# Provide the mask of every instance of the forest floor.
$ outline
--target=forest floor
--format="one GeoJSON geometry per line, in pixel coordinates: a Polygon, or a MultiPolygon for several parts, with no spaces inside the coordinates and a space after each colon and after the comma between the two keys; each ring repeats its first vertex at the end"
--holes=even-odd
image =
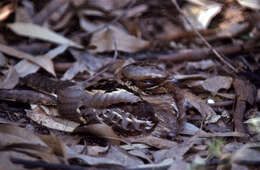
{"type": "Polygon", "coordinates": [[[259,138],[260,128],[260,25],[259,0],[188,0],[184,1],[168,0],[161,1],[129,0],[49,0],[43,1],[21,0],[5,0],[0,2],[0,169],[133,169],[137,170],[152,169],[164,170],[212,169],[225,170],[229,169],[253,170],[260,166],[259,138]]]}

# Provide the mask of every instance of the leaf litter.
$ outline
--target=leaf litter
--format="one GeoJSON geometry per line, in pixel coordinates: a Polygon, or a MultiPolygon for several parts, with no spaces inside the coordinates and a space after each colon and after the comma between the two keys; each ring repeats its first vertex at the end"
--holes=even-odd
{"type": "MultiPolygon", "coordinates": [[[[175,0],[157,1],[116,0],[80,1],[58,0],[39,2],[24,0],[18,2],[4,1],[0,3],[0,87],[0,169],[54,168],[67,169],[97,168],[116,169],[234,169],[238,168],[251,169],[259,166],[258,154],[259,136],[259,72],[259,7],[259,2],[252,0],[222,1],[196,0],[181,2],[175,0]],[[94,96],[87,106],[96,107],[92,109],[86,108],[84,104],[74,106],[73,103],[65,103],[59,95],[31,84],[27,85],[21,80],[33,73],[39,75],[37,84],[47,85],[41,74],[64,83],[68,80],[86,95],[94,96]],[[134,80],[128,80],[119,76],[121,70],[130,63],[135,63],[141,67],[145,64],[155,65],[165,70],[169,76],[164,79],[152,79],[159,74],[151,72],[134,80]],[[129,134],[120,135],[120,126],[128,130],[130,121],[132,128],[140,132],[141,126],[151,123],[146,118],[133,117],[130,113],[139,111],[137,106],[141,101],[152,107],[146,115],[154,113],[158,121],[150,133],[140,133],[134,137],[129,134]],[[69,120],[56,108],[62,104],[76,108],[68,112],[74,117],[88,109],[92,112],[81,122],[69,120]],[[109,117],[106,113],[97,115],[103,109],[114,114],[109,117]],[[118,125],[110,124],[106,122],[109,118],[118,125]],[[106,120],[97,123],[95,118],[106,120]]],[[[54,89],[53,84],[48,84],[44,89],[54,89]]],[[[78,98],[72,98],[77,105],[78,98]]],[[[136,77],[141,73],[136,69],[136,77]]]]}

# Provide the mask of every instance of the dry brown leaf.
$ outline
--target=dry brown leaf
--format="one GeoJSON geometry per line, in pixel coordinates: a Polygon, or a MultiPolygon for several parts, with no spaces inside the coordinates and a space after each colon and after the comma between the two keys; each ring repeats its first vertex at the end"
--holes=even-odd
{"type": "Polygon", "coordinates": [[[259,165],[260,159],[260,154],[259,150],[260,146],[259,143],[253,143],[245,145],[235,152],[236,153],[232,155],[232,162],[235,163],[242,165],[255,165],[255,163],[259,163],[256,165],[259,165]]]}
{"type": "Polygon", "coordinates": [[[81,73],[85,71],[92,75],[99,69],[104,65],[106,60],[104,58],[101,60],[95,57],[91,54],[86,51],[82,51],[76,50],[71,49],[70,51],[71,53],[77,61],[66,71],[61,79],[62,80],[70,80],[79,73],[81,73]]]}
{"type": "Polygon", "coordinates": [[[216,76],[209,78],[205,80],[202,84],[202,87],[206,90],[210,92],[214,95],[216,95],[219,90],[222,89],[229,89],[231,87],[233,80],[231,77],[225,76],[216,76]]]}
{"type": "Polygon", "coordinates": [[[24,128],[21,128],[17,126],[6,124],[1,124],[0,127],[0,145],[1,147],[7,145],[18,143],[23,143],[39,145],[43,146],[47,146],[39,137],[35,135],[30,131],[24,128]]]}
{"type": "MultiPolygon", "coordinates": [[[[40,67],[37,65],[26,60],[22,60],[14,66],[17,71],[19,75],[19,77],[24,77],[29,74],[34,73],[38,71],[40,67]]],[[[61,45],[63,46],[58,46],[58,47],[51,50],[47,53],[43,55],[35,57],[36,58],[41,58],[41,60],[46,61],[48,61],[55,58],[57,56],[65,51],[68,47],[67,45],[61,45]]],[[[56,76],[53,66],[53,64],[51,65],[49,65],[50,73],[55,76],[56,76]]]]}
{"type": "MultiPolygon", "coordinates": [[[[68,132],[72,132],[76,129],[75,128],[79,126],[79,123],[73,122],[71,121],[58,118],[57,118],[47,115],[46,111],[44,111],[48,108],[45,108],[44,110],[38,106],[31,110],[26,110],[26,115],[31,119],[41,125],[49,128],[58,130],[68,132]]],[[[51,112],[51,110],[48,111],[51,112]]],[[[52,113],[55,114],[57,113],[52,113]]]]}
{"type": "Polygon", "coordinates": [[[115,134],[115,133],[112,129],[112,128],[105,124],[92,124],[82,127],[80,127],[76,128],[74,132],[86,132],[91,133],[95,135],[109,140],[112,144],[119,145],[121,141],[125,141],[122,138],[115,134]]]}
{"type": "Polygon", "coordinates": [[[42,141],[46,143],[52,150],[54,154],[60,157],[65,159],[63,160],[66,161],[66,149],[64,144],[57,136],[49,135],[41,135],[40,137],[42,141]]]}
{"type": "MultiPolygon", "coordinates": [[[[46,58],[36,57],[34,57],[31,55],[15,49],[11,47],[5,46],[7,45],[0,44],[0,51],[14,57],[21,59],[25,59],[41,67],[50,73],[54,75],[55,75],[53,63],[50,59],[46,58]]],[[[17,72],[19,73],[18,70],[17,72]]]]}
{"type": "Polygon", "coordinates": [[[150,44],[149,42],[138,38],[128,34],[122,30],[118,28],[112,26],[108,28],[94,34],[91,40],[90,45],[90,46],[94,46],[97,48],[93,50],[90,50],[95,53],[100,52],[105,52],[114,51],[114,42],[113,38],[114,38],[117,44],[117,49],[120,51],[132,53],[136,52],[148,47],[150,44]]]}
{"type": "MultiPolygon", "coordinates": [[[[218,3],[210,1],[203,1],[203,4],[200,4],[200,6],[196,5],[187,4],[183,9],[184,12],[189,20],[193,25],[195,28],[199,29],[203,29],[207,28],[213,18],[221,11],[222,7],[222,5],[218,3]]],[[[191,30],[190,25],[189,25],[185,22],[184,22],[187,30],[191,30]]]]}
{"type": "Polygon", "coordinates": [[[113,169],[120,167],[131,167],[133,168],[139,165],[143,165],[144,164],[141,160],[137,158],[132,155],[128,154],[127,152],[120,148],[116,146],[111,145],[108,150],[106,154],[101,155],[98,157],[92,157],[87,155],[79,154],[76,153],[70,149],[67,148],[68,157],[71,159],[76,158],[82,159],[84,162],[85,163],[89,165],[109,165],[110,169],[112,168],[113,169]]]}
{"type": "Polygon", "coordinates": [[[237,0],[238,3],[243,6],[246,7],[256,10],[259,10],[260,8],[260,4],[259,0],[237,0]]]}
{"type": "Polygon", "coordinates": [[[20,23],[16,22],[18,23],[8,24],[8,27],[13,31],[19,35],[28,37],[32,38],[36,38],[38,39],[47,41],[62,45],[67,45],[73,47],[79,48],[83,48],[83,46],[72,41],[52,31],[47,28],[42,27],[34,24],[28,23],[20,23]]]}
{"type": "Polygon", "coordinates": [[[181,129],[181,125],[179,123],[177,119],[178,119],[177,107],[175,101],[171,95],[153,95],[151,96],[142,96],[143,99],[149,103],[152,104],[154,110],[159,121],[159,122],[153,133],[154,134],[158,133],[159,134],[163,133],[165,134],[170,133],[174,133],[174,134],[178,133],[178,130],[181,129]]]}
{"type": "Polygon", "coordinates": [[[191,93],[187,91],[183,91],[183,95],[186,101],[189,103],[201,113],[202,117],[204,117],[206,119],[206,123],[213,123],[217,122],[220,118],[220,116],[216,114],[216,112],[207,104],[203,100],[191,93]]]}
{"type": "Polygon", "coordinates": [[[37,159],[29,156],[25,154],[13,151],[5,151],[7,152],[2,151],[0,154],[0,169],[3,170],[7,169],[18,170],[27,170],[29,169],[22,166],[24,165],[15,164],[12,162],[11,162],[10,158],[16,158],[31,161],[37,161],[37,159]]]}
{"type": "Polygon", "coordinates": [[[0,83],[0,89],[12,89],[17,85],[19,81],[19,77],[16,71],[17,70],[12,67],[11,66],[5,76],[4,81],[3,79],[0,83]]]}
{"type": "Polygon", "coordinates": [[[199,61],[193,62],[188,62],[186,67],[187,71],[194,70],[194,69],[198,70],[198,69],[202,70],[206,70],[211,68],[215,66],[215,64],[212,60],[208,59],[206,60],[199,61]]]}
{"type": "Polygon", "coordinates": [[[7,63],[8,65],[7,60],[7,59],[0,51],[0,67],[7,67],[7,63]]]}
{"type": "Polygon", "coordinates": [[[104,147],[98,146],[87,146],[87,154],[90,156],[99,156],[104,154],[108,151],[109,147],[108,146],[104,147]]]}
{"type": "Polygon", "coordinates": [[[196,135],[181,143],[179,143],[169,149],[160,150],[153,153],[154,159],[155,157],[155,162],[159,162],[165,159],[169,158],[178,159],[182,159],[185,153],[188,152],[195,143],[197,138],[197,136],[196,135]]]}
{"type": "Polygon", "coordinates": [[[167,149],[173,147],[177,145],[177,143],[169,140],[164,139],[149,135],[150,136],[140,137],[129,137],[126,139],[130,140],[131,143],[141,143],[146,144],[150,146],[152,146],[159,149],[167,149]]]}
{"type": "MultiPolygon", "coordinates": [[[[95,0],[89,0],[88,3],[88,5],[91,5],[96,6],[102,8],[106,10],[111,10],[120,8],[125,6],[130,0],[97,0],[99,1],[95,0]]],[[[77,5],[81,5],[84,1],[75,1],[74,4],[77,5]]]]}

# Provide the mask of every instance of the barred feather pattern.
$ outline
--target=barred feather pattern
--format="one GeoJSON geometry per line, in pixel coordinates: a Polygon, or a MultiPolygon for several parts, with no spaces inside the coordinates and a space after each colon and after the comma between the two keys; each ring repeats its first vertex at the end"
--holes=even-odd
{"type": "Polygon", "coordinates": [[[86,103],[89,107],[100,108],[104,108],[111,105],[121,103],[135,103],[141,101],[141,99],[137,96],[123,89],[118,89],[117,91],[109,92],[108,93],[101,91],[96,91],[92,92],[86,91],[86,96],[83,100],[85,101],[82,103],[86,103]]]}

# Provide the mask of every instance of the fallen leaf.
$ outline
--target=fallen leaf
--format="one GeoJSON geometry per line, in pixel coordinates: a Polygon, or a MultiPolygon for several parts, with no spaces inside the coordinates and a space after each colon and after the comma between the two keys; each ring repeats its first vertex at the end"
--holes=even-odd
{"type": "Polygon", "coordinates": [[[152,163],[143,165],[139,165],[134,169],[168,169],[173,163],[174,162],[172,158],[168,159],[166,159],[158,163],[152,163]]]}
{"type": "Polygon", "coordinates": [[[90,51],[95,53],[100,52],[105,52],[114,51],[114,42],[113,38],[114,38],[117,44],[117,48],[119,52],[120,51],[132,53],[136,52],[148,47],[150,43],[149,42],[138,38],[128,34],[122,30],[118,28],[114,27],[110,27],[94,34],[91,40],[90,45],[90,46],[94,46],[97,48],[93,50],[90,51]]]}
{"type": "Polygon", "coordinates": [[[70,51],[71,53],[77,61],[66,71],[61,79],[62,80],[70,80],[79,73],[81,73],[85,71],[92,75],[100,68],[105,64],[104,61],[104,59],[101,60],[96,58],[91,54],[86,51],[82,51],[74,50],[71,49],[70,51]]]}
{"type": "Polygon", "coordinates": [[[64,158],[65,163],[66,161],[66,149],[64,144],[57,136],[51,135],[41,135],[40,137],[43,142],[45,143],[52,149],[53,153],[61,158],[64,158]]]}
{"type": "Polygon", "coordinates": [[[187,71],[194,70],[194,69],[198,70],[198,69],[202,70],[206,70],[214,67],[215,65],[215,64],[212,60],[208,59],[206,60],[199,61],[193,62],[188,62],[186,67],[187,71]]]}
{"type": "Polygon", "coordinates": [[[183,160],[180,160],[176,159],[178,160],[173,160],[173,162],[170,168],[168,169],[171,170],[176,170],[178,169],[183,170],[190,170],[191,168],[190,169],[190,164],[189,164],[183,160]]]}
{"type": "Polygon", "coordinates": [[[237,0],[238,3],[243,6],[246,7],[256,10],[259,10],[260,8],[260,4],[259,0],[237,0]]]}
{"type": "Polygon", "coordinates": [[[13,151],[1,151],[0,158],[0,169],[4,169],[21,170],[27,170],[29,169],[22,166],[24,165],[15,164],[9,159],[11,158],[16,158],[28,160],[35,161],[37,161],[37,159],[29,156],[25,154],[13,151]]]}
{"type": "Polygon", "coordinates": [[[41,109],[40,107],[36,106],[34,109],[30,110],[26,110],[26,115],[31,119],[41,125],[49,128],[58,130],[68,132],[72,132],[76,129],[75,128],[79,126],[79,123],[78,123],[71,121],[58,118],[53,117],[46,114],[45,110],[41,109]]]}
{"type": "MultiPolygon", "coordinates": [[[[55,74],[53,70],[54,67],[52,61],[50,59],[38,57],[34,57],[31,55],[15,49],[11,47],[5,46],[7,45],[0,44],[0,51],[14,57],[21,59],[25,59],[41,67],[50,73],[55,75],[55,74]]],[[[20,73],[17,70],[18,74],[20,73]]]]}
{"type": "MultiPolygon", "coordinates": [[[[14,66],[17,71],[19,75],[19,77],[24,77],[29,74],[34,73],[38,71],[40,67],[39,66],[34,64],[35,63],[30,62],[27,60],[22,60],[14,66]]],[[[61,54],[69,47],[66,45],[60,45],[62,46],[58,46],[58,47],[51,50],[47,53],[43,55],[35,57],[36,58],[40,58],[45,62],[50,60],[53,59],[60,54],[61,54]]],[[[49,72],[53,75],[56,76],[53,65],[52,63],[48,68],[49,72]]],[[[47,63],[46,64],[47,66],[47,63]]]]}
{"type": "MultiPolygon", "coordinates": [[[[195,28],[200,29],[206,29],[210,23],[213,18],[221,11],[222,7],[222,5],[218,3],[210,1],[203,1],[203,4],[195,5],[187,4],[183,9],[184,12],[189,20],[193,25],[195,28]]],[[[191,30],[190,25],[185,22],[184,23],[187,30],[191,30]]]]}
{"type": "Polygon", "coordinates": [[[17,85],[19,81],[19,77],[16,71],[17,70],[12,67],[10,67],[6,75],[5,76],[4,81],[3,79],[0,83],[0,89],[12,89],[17,85]]]}
{"type": "Polygon", "coordinates": [[[171,158],[176,159],[182,159],[185,153],[189,151],[194,144],[196,140],[197,136],[196,135],[191,138],[190,138],[186,141],[182,143],[179,143],[169,149],[164,149],[157,151],[153,153],[153,156],[155,160],[155,162],[159,162],[165,159],[171,158]]]}
{"type": "Polygon", "coordinates": [[[201,113],[202,117],[204,117],[206,119],[206,123],[214,123],[218,121],[219,120],[221,116],[216,114],[216,112],[204,101],[197,96],[187,91],[183,91],[183,93],[182,93],[186,101],[189,103],[201,113]]]}
{"type": "Polygon", "coordinates": [[[125,151],[115,146],[111,145],[107,153],[103,155],[98,157],[94,157],[83,154],[79,154],[67,147],[68,159],[80,159],[86,164],[94,166],[102,165],[102,167],[107,166],[113,169],[121,168],[125,167],[129,168],[128,167],[134,168],[139,165],[142,165],[143,163],[141,160],[129,154],[125,151]]]}
{"type": "Polygon", "coordinates": [[[72,41],[52,31],[47,28],[42,27],[34,24],[28,23],[20,23],[16,22],[18,23],[8,24],[8,28],[9,28],[13,31],[19,35],[28,37],[32,38],[36,38],[38,39],[47,41],[62,45],[67,45],[73,47],[79,48],[83,48],[83,46],[72,41]]]}
{"type": "Polygon", "coordinates": [[[1,52],[0,54],[0,67],[6,67],[7,65],[7,59],[1,52]]]}
{"type": "Polygon", "coordinates": [[[216,76],[209,78],[205,80],[202,84],[202,87],[206,90],[210,92],[214,95],[216,95],[219,90],[222,89],[229,89],[231,87],[233,80],[231,77],[225,76],[216,76]]]}
{"type": "Polygon", "coordinates": [[[125,143],[124,139],[117,135],[115,133],[112,129],[112,128],[105,124],[92,124],[85,126],[76,128],[74,131],[75,133],[78,132],[86,132],[91,133],[102,138],[108,139],[112,144],[119,145],[123,140],[125,143]]]}
{"type": "Polygon", "coordinates": [[[131,143],[141,143],[146,144],[150,146],[152,146],[159,149],[167,149],[173,147],[177,145],[178,144],[174,142],[169,140],[164,139],[149,135],[150,136],[140,137],[129,137],[126,139],[130,140],[131,143]]]}
{"type": "Polygon", "coordinates": [[[252,165],[252,163],[257,166],[259,166],[260,164],[260,155],[259,148],[260,150],[260,145],[256,143],[251,143],[253,144],[249,144],[245,145],[234,153],[231,158],[233,163],[239,164],[242,165],[252,165]]]}
{"type": "Polygon", "coordinates": [[[17,143],[23,143],[39,145],[43,146],[47,146],[39,137],[35,135],[30,131],[24,128],[21,128],[17,126],[6,124],[1,124],[0,127],[0,145],[1,147],[17,143]]]}
{"type": "Polygon", "coordinates": [[[245,80],[238,78],[234,80],[233,84],[235,91],[236,96],[236,100],[233,111],[232,115],[233,115],[235,130],[242,133],[245,133],[245,130],[243,122],[245,111],[246,113],[246,106],[247,104],[254,105],[256,100],[256,88],[249,80],[245,80]]]}

